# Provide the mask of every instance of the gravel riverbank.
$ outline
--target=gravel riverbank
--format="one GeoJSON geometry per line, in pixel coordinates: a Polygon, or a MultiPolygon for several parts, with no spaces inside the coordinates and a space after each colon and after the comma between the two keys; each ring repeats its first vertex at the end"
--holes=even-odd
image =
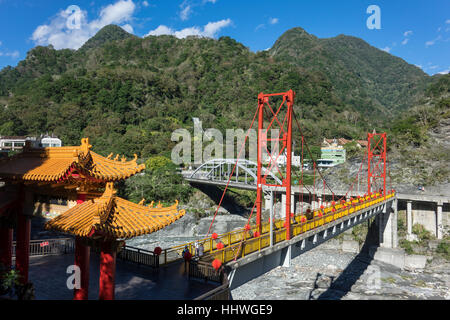
{"type": "Polygon", "coordinates": [[[250,300],[254,299],[271,300],[314,300],[318,299],[369,300],[383,300],[387,299],[398,300],[425,299],[437,300],[450,299],[450,263],[443,261],[436,261],[423,272],[410,272],[402,270],[387,264],[350,253],[346,253],[338,250],[327,250],[316,248],[297,257],[291,261],[291,266],[287,268],[278,267],[255,279],[233,290],[232,297],[236,300],[250,300]]]}

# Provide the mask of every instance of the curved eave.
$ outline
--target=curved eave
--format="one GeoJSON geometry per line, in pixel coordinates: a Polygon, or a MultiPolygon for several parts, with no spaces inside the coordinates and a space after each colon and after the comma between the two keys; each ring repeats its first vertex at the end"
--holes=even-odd
{"type": "Polygon", "coordinates": [[[103,223],[99,223],[98,214],[102,209],[105,203],[105,199],[101,197],[75,206],[59,216],[50,221],[45,225],[46,229],[67,233],[81,237],[90,237],[92,234],[99,233],[105,236],[118,239],[127,239],[142,235],[149,234],[162,229],[179,219],[185,214],[185,210],[178,210],[173,206],[166,208],[152,208],[136,204],[114,196],[114,205],[109,213],[102,213],[105,217],[103,223]]]}

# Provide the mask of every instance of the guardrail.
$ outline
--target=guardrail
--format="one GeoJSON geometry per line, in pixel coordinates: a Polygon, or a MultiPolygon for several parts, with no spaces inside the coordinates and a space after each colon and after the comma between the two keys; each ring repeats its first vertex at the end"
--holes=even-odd
{"type": "Polygon", "coordinates": [[[130,246],[125,246],[118,252],[117,257],[125,261],[127,261],[156,268],[160,267],[159,266],[159,256],[152,251],[139,248],[130,246]]]}
{"type": "MultiPolygon", "coordinates": [[[[252,237],[257,230],[255,225],[248,231],[242,228],[220,235],[214,240],[211,236],[163,250],[162,257],[164,260],[163,264],[182,259],[182,252],[187,245],[191,255],[195,256],[195,243],[201,243],[204,247],[204,254],[214,254],[215,258],[219,259],[224,263],[231,260],[236,256],[244,256],[248,254],[261,249],[270,245],[270,222],[266,222],[261,225],[261,235],[258,237],[252,237]],[[221,241],[225,248],[218,250],[216,245],[221,241]]],[[[296,236],[300,234],[316,228],[328,223],[385,200],[385,197],[379,193],[374,193],[363,198],[346,201],[322,209],[316,210],[311,213],[314,218],[302,223],[302,215],[295,215],[291,224],[292,236],[296,236]],[[320,218],[319,213],[322,215],[320,218]]],[[[285,219],[283,218],[274,221],[273,228],[273,244],[285,240],[285,219]]],[[[396,193],[392,192],[386,195],[386,199],[394,197],[396,193]]]]}
{"type": "Polygon", "coordinates": [[[212,266],[204,262],[198,261],[194,261],[189,263],[189,277],[199,277],[202,279],[219,282],[222,284],[217,287],[194,299],[195,300],[230,300],[230,291],[229,286],[228,277],[226,273],[222,267],[219,271],[215,270],[212,266]]]}
{"type": "MultiPolygon", "coordinates": [[[[73,253],[75,249],[75,243],[74,239],[70,238],[61,238],[57,239],[48,239],[34,240],[30,240],[29,252],[29,256],[33,256],[54,255],[62,254],[73,253]]],[[[12,248],[12,256],[15,257],[16,255],[16,241],[13,241],[12,248]]]]}
{"type": "MultiPolygon", "coordinates": [[[[321,217],[317,217],[306,222],[300,222],[296,218],[294,223],[291,225],[292,235],[294,237],[319,227],[323,225],[342,218],[357,211],[373,206],[385,200],[383,196],[372,198],[352,207],[342,207],[338,210],[326,213],[321,217]]],[[[270,246],[270,232],[264,232],[258,237],[250,237],[244,241],[227,246],[222,249],[213,251],[210,255],[210,259],[218,259],[225,263],[242,257],[270,246]]],[[[286,239],[286,232],[283,226],[279,229],[274,228],[273,235],[273,244],[281,242],[286,239]]],[[[393,197],[394,193],[386,196],[386,200],[393,197]]]]}
{"type": "Polygon", "coordinates": [[[221,283],[223,282],[223,273],[219,272],[216,271],[208,262],[197,260],[193,260],[189,261],[189,270],[188,274],[189,278],[196,278],[205,280],[205,282],[211,281],[221,283]]]}

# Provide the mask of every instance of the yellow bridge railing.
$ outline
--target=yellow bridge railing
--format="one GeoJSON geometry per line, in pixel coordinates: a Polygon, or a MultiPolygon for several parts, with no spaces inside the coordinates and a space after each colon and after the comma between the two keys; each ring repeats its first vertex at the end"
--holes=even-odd
{"type": "MultiPolygon", "coordinates": [[[[225,263],[242,257],[270,246],[270,222],[266,222],[261,225],[261,235],[255,237],[251,236],[258,230],[256,225],[247,230],[243,228],[219,235],[216,239],[210,237],[194,241],[163,250],[161,265],[182,258],[182,252],[187,245],[191,254],[195,255],[195,245],[197,242],[203,244],[204,250],[204,255],[211,259],[218,259],[225,263]],[[216,245],[220,242],[224,244],[224,248],[218,250],[216,245]]],[[[348,201],[343,201],[337,204],[313,211],[312,214],[313,219],[305,220],[305,215],[296,215],[292,218],[291,223],[292,237],[296,236],[324,225],[353,213],[374,205],[395,196],[395,192],[388,192],[385,197],[381,193],[376,193],[348,201]]],[[[286,240],[285,218],[274,220],[273,229],[273,245],[286,240]]]]}

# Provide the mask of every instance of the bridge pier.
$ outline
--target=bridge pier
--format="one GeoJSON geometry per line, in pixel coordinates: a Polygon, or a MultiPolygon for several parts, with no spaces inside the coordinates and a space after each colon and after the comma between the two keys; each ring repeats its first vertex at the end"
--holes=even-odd
{"type": "Polygon", "coordinates": [[[406,216],[407,224],[407,240],[413,240],[412,227],[412,201],[408,199],[407,204],[406,216]]]}
{"type": "Polygon", "coordinates": [[[437,239],[442,239],[443,237],[443,226],[442,213],[443,203],[444,202],[440,201],[438,203],[437,201],[436,220],[436,235],[437,239]]]}
{"type": "Polygon", "coordinates": [[[397,231],[397,199],[393,199],[392,207],[388,208],[385,206],[382,212],[377,216],[378,221],[379,235],[379,246],[386,248],[397,248],[398,244],[397,231]]]}

